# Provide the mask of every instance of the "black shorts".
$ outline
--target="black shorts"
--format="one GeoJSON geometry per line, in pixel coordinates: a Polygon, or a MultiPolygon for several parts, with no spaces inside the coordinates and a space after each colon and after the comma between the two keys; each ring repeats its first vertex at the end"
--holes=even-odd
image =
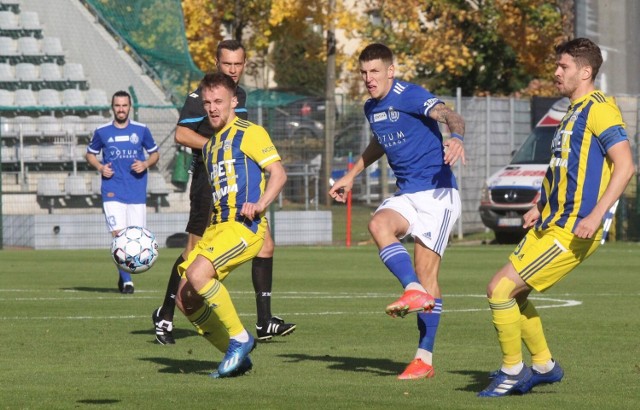
{"type": "Polygon", "coordinates": [[[206,172],[206,168],[202,162],[196,164],[192,176],[192,180],[190,190],[190,208],[189,219],[185,231],[191,234],[199,236],[203,236],[206,229],[209,224],[212,200],[212,196],[211,189],[206,172]]]}

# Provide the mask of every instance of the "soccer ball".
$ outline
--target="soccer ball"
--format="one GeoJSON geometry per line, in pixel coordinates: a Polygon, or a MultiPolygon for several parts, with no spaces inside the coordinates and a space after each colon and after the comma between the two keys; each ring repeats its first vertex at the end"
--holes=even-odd
{"type": "Polygon", "coordinates": [[[150,269],[155,262],[158,256],[158,245],[154,234],[142,227],[136,226],[130,226],[120,231],[113,239],[111,249],[111,255],[118,268],[134,274],[145,272],[150,269]]]}

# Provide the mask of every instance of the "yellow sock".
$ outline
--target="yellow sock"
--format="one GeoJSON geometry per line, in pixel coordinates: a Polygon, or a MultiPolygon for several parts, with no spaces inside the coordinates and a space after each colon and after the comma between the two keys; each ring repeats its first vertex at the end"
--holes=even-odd
{"type": "Polygon", "coordinates": [[[519,308],[521,313],[520,324],[522,335],[522,339],[530,352],[532,357],[532,363],[535,365],[546,365],[552,358],[544,333],[540,318],[536,309],[532,302],[526,300],[519,308]]]}
{"type": "Polygon", "coordinates": [[[214,314],[227,331],[229,336],[233,337],[243,332],[244,328],[239,318],[226,287],[219,280],[213,279],[197,291],[207,302],[211,307],[214,314]]]}
{"type": "Polygon", "coordinates": [[[202,336],[221,352],[225,353],[228,347],[229,341],[229,336],[225,328],[219,320],[217,316],[213,314],[211,307],[204,303],[203,306],[195,312],[187,317],[196,329],[198,333],[202,336]]]}
{"type": "Polygon", "coordinates": [[[517,366],[522,362],[522,347],[520,323],[520,313],[515,299],[499,300],[501,299],[489,299],[489,303],[492,313],[493,324],[497,331],[498,340],[500,344],[503,355],[503,367],[507,368],[517,366]]]}

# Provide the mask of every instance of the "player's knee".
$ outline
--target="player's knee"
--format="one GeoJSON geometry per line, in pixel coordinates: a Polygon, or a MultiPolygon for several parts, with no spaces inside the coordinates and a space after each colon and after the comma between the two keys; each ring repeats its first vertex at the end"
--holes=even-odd
{"type": "Polygon", "coordinates": [[[378,237],[387,231],[388,231],[388,226],[382,218],[375,216],[370,220],[368,225],[368,229],[370,233],[374,238],[378,237]]]}
{"type": "Polygon", "coordinates": [[[267,230],[262,247],[259,252],[257,256],[263,258],[272,258],[275,250],[275,244],[272,237],[271,236],[267,230]]]}
{"type": "Polygon", "coordinates": [[[507,277],[500,277],[500,278],[492,280],[489,284],[487,288],[487,297],[491,299],[507,300],[512,298],[516,285],[514,281],[507,277]]]}

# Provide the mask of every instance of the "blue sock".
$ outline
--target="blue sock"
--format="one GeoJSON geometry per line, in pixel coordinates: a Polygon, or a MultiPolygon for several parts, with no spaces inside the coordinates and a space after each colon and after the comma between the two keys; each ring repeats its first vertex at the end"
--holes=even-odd
{"type": "Polygon", "coordinates": [[[119,274],[121,279],[123,283],[126,282],[131,282],[131,275],[130,273],[123,270],[119,269],[119,274]]]}
{"type": "Polygon", "coordinates": [[[397,242],[391,244],[380,250],[379,255],[382,261],[386,266],[398,279],[404,288],[410,283],[415,282],[420,282],[416,274],[409,254],[401,243],[397,242]]]}
{"type": "Polygon", "coordinates": [[[432,352],[434,348],[435,339],[439,323],[442,310],[442,299],[438,297],[435,301],[435,306],[430,312],[418,313],[417,318],[418,326],[420,334],[419,343],[419,348],[432,352]]]}

